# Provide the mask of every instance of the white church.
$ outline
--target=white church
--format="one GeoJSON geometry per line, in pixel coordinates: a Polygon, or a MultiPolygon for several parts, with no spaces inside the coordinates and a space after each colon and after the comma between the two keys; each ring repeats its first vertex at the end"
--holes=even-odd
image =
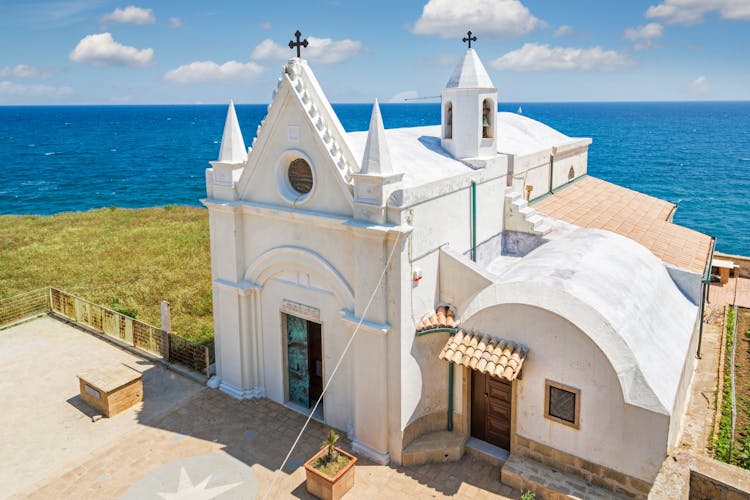
{"type": "Polygon", "coordinates": [[[245,147],[234,108],[230,103],[218,159],[206,171],[207,196],[202,202],[209,210],[216,355],[215,387],[236,398],[263,397],[308,413],[329,383],[315,418],[348,434],[357,453],[379,463],[409,464],[458,459],[466,452],[479,447],[537,461],[624,493],[645,495],[668,452],[677,442],[695,363],[711,238],[671,223],[675,206],[586,175],[589,138],[572,138],[521,114],[498,112],[498,92],[473,47],[468,49],[442,90],[441,125],[386,130],[376,101],[368,132],[345,132],[307,61],[297,56],[284,66],[266,115],[249,149],[245,147]]]}

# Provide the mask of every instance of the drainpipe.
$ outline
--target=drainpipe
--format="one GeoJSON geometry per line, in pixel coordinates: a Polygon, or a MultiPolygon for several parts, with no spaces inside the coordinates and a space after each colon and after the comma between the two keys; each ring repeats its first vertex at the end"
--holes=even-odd
{"type": "Polygon", "coordinates": [[[471,255],[472,261],[476,262],[477,258],[476,251],[476,182],[472,180],[470,193],[471,205],[471,255]]]}
{"type": "Polygon", "coordinates": [[[448,404],[447,427],[448,432],[453,430],[453,410],[454,388],[454,363],[450,361],[449,365],[448,382],[448,404]]]}
{"type": "Polygon", "coordinates": [[[697,358],[701,360],[701,348],[703,331],[704,319],[705,304],[708,299],[710,288],[710,275],[715,248],[715,237],[712,237],[709,256],[704,272],[704,276],[702,282],[702,288],[703,286],[700,313],[700,319],[699,336],[697,350],[697,358]]]}
{"type": "Polygon", "coordinates": [[[549,193],[552,194],[553,190],[553,171],[554,161],[554,157],[551,153],[550,157],[550,161],[549,182],[549,193]]]}

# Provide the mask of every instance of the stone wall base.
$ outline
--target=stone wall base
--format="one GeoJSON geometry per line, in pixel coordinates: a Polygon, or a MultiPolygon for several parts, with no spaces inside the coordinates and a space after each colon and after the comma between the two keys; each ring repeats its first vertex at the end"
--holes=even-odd
{"type": "Polygon", "coordinates": [[[555,468],[567,474],[579,475],[592,484],[606,488],[614,492],[641,498],[647,497],[652,485],[644,481],[603,466],[596,464],[529,439],[516,435],[514,441],[512,453],[524,456],[548,466],[555,468]]]}

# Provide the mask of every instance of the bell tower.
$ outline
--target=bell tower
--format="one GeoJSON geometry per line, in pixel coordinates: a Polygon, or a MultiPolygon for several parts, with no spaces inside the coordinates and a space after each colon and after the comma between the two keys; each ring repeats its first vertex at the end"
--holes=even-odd
{"type": "Polygon", "coordinates": [[[456,67],[442,92],[441,127],[441,146],[457,159],[497,156],[497,129],[496,125],[497,103],[497,91],[471,43],[477,39],[469,30],[468,37],[463,38],[464,43],[468,41],[469,46],[462,60],[456,67]]]}

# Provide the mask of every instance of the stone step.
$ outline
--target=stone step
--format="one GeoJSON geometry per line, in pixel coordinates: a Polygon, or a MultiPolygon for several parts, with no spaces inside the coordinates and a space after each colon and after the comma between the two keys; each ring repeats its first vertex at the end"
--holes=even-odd
{"type": "Polygon", "coordinates": [[[507,460],[509,455],[508,451],[485,441],[480,440],[471,436],[465,443],[465,452],[470,455],[474,456],[479,459],[486,461],[494,465],[502,467],[507,460]]]}
{"type": "Polygon", "coordinates": [[[506,189],[506,197],[508,197],[512,200],[522,199],[521,193],[518,192],[509,187],[509,188],[506,189]]]}
{"type": "Polygon", "coordinates": [[[531,214],[527,215],[526,220],[530,223],[536,226],[536,225],[541,223],[543,222],[543,218],[536,212],[532,212],[531,214]]]}
{"type": "Polygon", "coordinates": [[[517,203],[516,207],[519,212],[520,213],[526,217],[536,214],[536,210],[532,208],[525,204],[527,202],[524,202],[524,205],[518,205],[517,203]]]}
{"type": "Polygon", "coordinates": [[[511,454],[501,469],[501,482],[522,491],[531,491],[541,498],[559,500],[574,499],[599,500],[628,498],[614,492],[592,484],[578,476],[567,474],[523,456],[511,454]]]}
{"type": "Polygon", "coordinates": [[[550,226],[545,223],[540,223],[542,224],[535,224],[534,226],[534,230],[538,235],[543,236],[548,234],[553,230],[550,226]]]}
{"type": "Polygon", "coordinates": [[[402,465],[407,466],[431,463],[451,462],[460,460],[464,453],[464,447],[466,440],[466,436],[457,432],[445,431],[437,431],[425,434],[417,438],[404,448],[402,455],[402,465]]]}

